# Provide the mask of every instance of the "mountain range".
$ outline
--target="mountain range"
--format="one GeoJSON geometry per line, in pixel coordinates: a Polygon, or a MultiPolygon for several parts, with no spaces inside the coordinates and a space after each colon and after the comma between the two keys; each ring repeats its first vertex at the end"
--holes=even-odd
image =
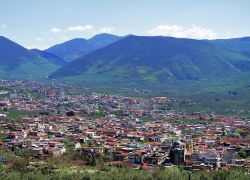
{"type": "Polygon", "coordinates": [[[4,37],[0,37],[0,78],[5,79],[39,79],[47,77],[54,79],[70,82],[84,83],[98,83],[161,84],[177,80],[201,80],[212,79],[218,77],[227,77],[236,74],[243,74],[250,71],[250,37],[228,39],[208,40],[199,40],[157,36],[136,36],[132,35],[120,37],[115,35],[107,34],[101,34],[89,39],[75,39],[51,47],[44,51],[36,49],[29,50],[4,37]]]}
{"type": "Polygon", "coordinates": [[[51,47],[44,51],[57,55],[66,61],[69,62],[73,61],[73,60],[91,52],[100,48],[108,45],[120,39],[121,37],[115,35],[109,34],[104,34],[106,33],[102,34],[99,34],[87,40],[88,39],[79,38],[73,39],[64,43],[56,45],[51,47]]]}
{"type": "Polygon", "coordinates": [[[250,71],[250,58],[244,53],[225,48],[223,44],[227,44],[227,39],[222,44],[217,41],[212,41],[188,39],[168,37],[128,36],[120,40],[81,57],[62,67],[50,75],[50,78],[60,78],[72,80],[77,79],[78,81],[91,82],[113,82],[128,83],[132,82],[137,83],[165,83],[170,80],[198,80],[224,76],[228,76],[229,74],[242,73],[246,71],[250,71]]]}
{"type": "Polygon", "coordinates": [[[0,78],[5,79],[33,79],[42,78],[49,75],[52,72],[58,68],[58,66],[52,62],[27,49],[12,41],[4,37],[0,36],[0,78]]]}
{"type": "Polygon", "coordinates": [[[224,39],[211,40],[213,41],[210,41],[216,45],[229,50],[242,53],[247,56],[250,57],[250,37],[243,37],[241,38],[224,39]]]}
{"type": "Polygon", "coordinates": [[[0,78],[5,79],[39,79],[47,77],[51,73],[60,67],[68,63],[67,60],[80,56],[80,54],[85,54],[99,48],[109,44],[119,39],[121,37],[117,36],[108,34],[99,34],[88,40],[82,39],[74,39],[61,44],[59,44],[48,49],[43,51],[38,49],[33,49],[29,50],[18,44],[0,35],[0,78]],[[55,52],[56,53],[51,53],[50,51],[55,52]]]}
{"type": "Polygon", "coordinates": [[[40,56],[45,59],[49,60],[52,63],[59,66],[65,65],[67,62],[65,60],[58,56],[54,54],[50,53],[46,51],[44,51],[37,49],[32,49],[29,51],[31,51],[36,54],[40,56]]]}

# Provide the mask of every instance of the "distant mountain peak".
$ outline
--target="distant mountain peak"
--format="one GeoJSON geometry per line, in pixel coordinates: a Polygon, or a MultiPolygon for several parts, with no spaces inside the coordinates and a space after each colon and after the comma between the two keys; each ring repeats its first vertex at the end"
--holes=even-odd
{"type": "Polygon", "coordinates": [[[46,50],[46,51],[54,54],[64,59],[68,62],[70,62],[78,58],[95,50],[110,44],[120,39],[120,37],[115,35],[104,33],[103,34],[99,34],[89,39],[77,38],[67,41],[61,44],[56,44],[58,45],[53,46],[46,50]]]}
{"type": "Polygon", "coordinates": [[[12,41],[5,37],[1,36],[0,39],[0,69],[1,75],[0,73],[0,78],[18,78],[16,79],[25,78],[33,79],[36,78],[40,78],[46,76],[57,68],[57,66],[53,64],[51,64],[48,60],[43,58],[27,49],[20,45],[12,41]]]}
{"type": "Polygon", "coordinates": [[[97,37],[112,37],[110,36],[115,37],[120,37],[118,36],[113,34],[107,33],[102,33],[94,35],[92,38],[89,39],[91,39],[97,37]]]}

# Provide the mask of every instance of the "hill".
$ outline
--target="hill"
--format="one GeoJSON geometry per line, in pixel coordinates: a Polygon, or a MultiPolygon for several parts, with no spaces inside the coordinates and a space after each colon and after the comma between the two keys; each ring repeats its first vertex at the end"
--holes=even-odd
{"type": "Polygon", "coordinates": [[[46,59],[50,62],[56,65],[61,66],[67,63],[67,62],[63,60],[63,59],[58,56],[48,52],[37,49],[33,49],[29,50],[36,54],[40,56],[45,59],[46,59]]]}
{"type": "Polygon", "coordinates": [[[217,46],[210,42],[203,40],[198,40],[167,37],[160,37],[128,36],[114,43],[86,55],[62,67],[50,75],[50,78],[55,78],[79,82],[115,83],[119,82],[124,83],[156,83],[160,84],[168,82],[170,80],[198,80],[212,78],[219,76],[226,76],[230,74],[241,73],[250,70],[250,59],[240,53],[233,52],[217,46]]]}
{"type": "Polygon", "coordinates": [[[51,63],[47,60],[32,52],[27,49],[8,39],[2,36],[0,36],[0,78],[5,79],[11,79],[9,78],[16,79],[32,79],[41,78],[46,76],[58,68],[59,67],[51,63]]]}
{"type": "Polygon", "coordinates": [[[212,40],[211,42],[216,45],[218,46],[232,51],[239,52],[249,57],[250,57],[250,37],[243,37],[241,38],[224,39],[222,39],[212,40]]]}
{"type": "Polygon", "coordinates": [[[56,55],[60,57],[66,61],[69,62],[73,61],[73,60],[91,52],[105,46],[110,44],[120,39],[120,37],[118,36],[113,35],[109,34],[101,34],[97,35],[88,40],[80,38],[73,39],[64,43],[53,46],[45,51],[56,55]]]}
{"type": "Polygon", "coordinates": [[[239,52],[245,52],[250,51],[250,37],[243,37],[241,38],[224,39],[222,39],[210,40],[210,42],[214,43],[214,44],[229,50],[231,50],[239,52]]]}

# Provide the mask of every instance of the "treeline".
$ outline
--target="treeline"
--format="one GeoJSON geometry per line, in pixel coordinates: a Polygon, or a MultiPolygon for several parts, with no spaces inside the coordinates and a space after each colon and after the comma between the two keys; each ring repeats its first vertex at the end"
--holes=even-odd
{"type": "Polygon", "coordinates": [[[10,170],[6,169],[3,165],[0,168],[0,179],[5,180],[5,179],[16,180],[24,179],[27,180],[38,180],[42,179],[51,180],[59,180],[63,179],[82,180],[141,180],[139,179],[146,180],[189,180],[187,179],[197,180],[249,180],[250,176],[247,172],[240,169],[232,169],[227,171],[205,172],[201,172],[191,173],[187,171],[174,167],[175,168],[169,168],[159,167],[152,171],[139,170],[135,170],[124,168],[120,168],[105,166],[98,170],[80,172],[78,171],[74,172],[66,170],[55,172],[37,170],[29,171],[24,171],[10,170]]]}

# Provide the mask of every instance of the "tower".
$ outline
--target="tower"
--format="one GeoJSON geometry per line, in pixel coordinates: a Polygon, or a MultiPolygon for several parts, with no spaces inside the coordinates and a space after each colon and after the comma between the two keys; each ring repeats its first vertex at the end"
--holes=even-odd
{"type": "Polygon", "coordinates": [[[172,164],[179,165],[184,164],[185,158],[185,153],[186,149],[185,144],[179,141],[174,141],[172,146],[170,150],[170,161],[172,164]]]}

